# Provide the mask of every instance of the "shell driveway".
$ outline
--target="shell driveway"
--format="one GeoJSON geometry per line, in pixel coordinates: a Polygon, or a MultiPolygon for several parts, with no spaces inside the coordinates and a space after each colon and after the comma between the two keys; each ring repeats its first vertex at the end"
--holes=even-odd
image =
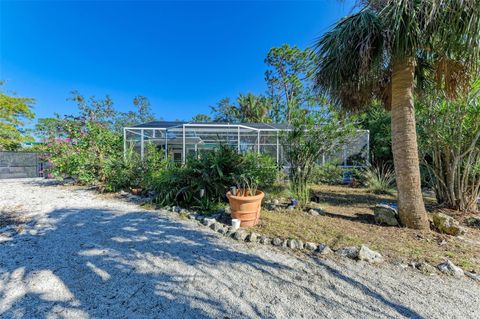
{"type": "Polygon", "coordinates": [[[22,211],[30,220],[17,234],[9,233],[0,234],[0,318],[405,318],[480,318],[480,286],[469,280],[437,276],[429,277],[407,269],[387,264],[379,266],[347,260],[328,260],[293,254],[276,247],[235,242],[198,225],[196,221],[176,219],[172,213],[143,210],[133,204],[98,196],[94,192],[79,188],[60,186],[39,179],[0,180],[0,210],[14,209],[22,211]]]}

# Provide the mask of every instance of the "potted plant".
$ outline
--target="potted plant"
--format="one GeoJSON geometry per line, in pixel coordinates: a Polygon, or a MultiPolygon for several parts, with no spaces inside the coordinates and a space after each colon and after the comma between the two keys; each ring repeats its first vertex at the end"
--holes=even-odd
{"type": "Polygon", "coordinates": [[[258,224],[260,215],[261,203],[264,197],[264,193],[258,189],[258,183],[254,178],[243,175],[235,179],[237,183],[236,187],[232,187],[230,191],[226,194],[229,201],[232,219],[239,219],[241,222],[241,227],[250,227],[258,224]]]}
{"type": "Polygon", "coordinates": [[[137,196],[141,194],[143,190],[141,187],[133,187],[131,188],[131,192],[133,195],[137,195],[137,196]]]}

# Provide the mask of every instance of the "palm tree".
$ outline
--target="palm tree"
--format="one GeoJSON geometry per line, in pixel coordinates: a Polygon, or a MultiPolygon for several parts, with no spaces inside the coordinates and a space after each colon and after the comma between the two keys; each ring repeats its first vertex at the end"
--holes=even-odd
{"type": "Polygon", "coordinates": [[[449,97],[454,97],[461,89],[466,90],[468,82],[468,75],[479,71],[480,49],[480,0],[372,0],[360,2],[360,11],[338,21],[331,30],[322,36],[316,44],[316,50],[319,60],[315,74],[315,80],[318,88],[325,91],[335,104],[347,110],[354,110],[368,107],[373,100],[381,100],[392,115],[392,147],[398,192],[398,201],[399,213],[402,224],[410,228],[425,229],[429,226],[422,196],[421,189],[414,108],[414,93],[425,94],[433,84],[446,91],[449,97]]]}
{"type": "Polygon", "coordinates": [[[257,96],[251,93],[245,94],[240,94],[237,100],[238,102],[238,112],[241,117],[240,122],[262,123],[268,123],[272,121],[268,114],[270,109],[269,101],[266,97],[262,96],[257,96]]]}

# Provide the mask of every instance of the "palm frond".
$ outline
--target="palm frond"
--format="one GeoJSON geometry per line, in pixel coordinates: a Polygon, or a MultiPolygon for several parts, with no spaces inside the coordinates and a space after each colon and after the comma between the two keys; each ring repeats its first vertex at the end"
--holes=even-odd
{"type": "Polygon", "coordinates": [[[316,88],[325,92],[335,104],[351,110],[368,106],[372,99],[378,98],[384,101],[385,107],[389,107],[390,64],[397,59],[416,58],[416,88],[419,92],[436,87],[445,91],[448,97],[455,98],[461,90],[467,89],[471,74],[478,74],[480,70],[480,0],[361,0],[356,3],[364,6],[360,11],[341,20],[328,32],[318,40],[315,47],[318,59],[315,75],[316,88]]]}
{"type": "Polygon", "coordinates": [[[316,88],[327,91],[334,103],[348,109],[357,109],[367,105],[374,96],[379,93],[378,89],[384,81],[385,66],[388,64],[384,52],[384,42],[383,27],[376,13],[367,7],[359,12],[341,20],[328,32],[318,40],[315,47],[318,57],[318,63],[315,73],[316,88]]]}

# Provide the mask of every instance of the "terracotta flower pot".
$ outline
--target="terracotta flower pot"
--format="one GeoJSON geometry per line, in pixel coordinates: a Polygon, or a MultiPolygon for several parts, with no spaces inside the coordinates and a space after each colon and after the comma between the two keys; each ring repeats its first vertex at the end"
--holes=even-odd
{"type": "Polygon", "coordinates": [[[131,193],[134,195],[140,195],[142,191],[142,188],[131,188],[131,193]]]}
{"type": "Polygon", "coordinates": [[[231,210],[231,217],[234,219],[239,219],[241,222],[241,227],[250,227],[258,224],[260,215],[261,205],[262,200],[264,197],[264,193],[260,191],[257,191],[255,196],[237,196],[233,195],[229,191],[227,194],[231,210]]]}

